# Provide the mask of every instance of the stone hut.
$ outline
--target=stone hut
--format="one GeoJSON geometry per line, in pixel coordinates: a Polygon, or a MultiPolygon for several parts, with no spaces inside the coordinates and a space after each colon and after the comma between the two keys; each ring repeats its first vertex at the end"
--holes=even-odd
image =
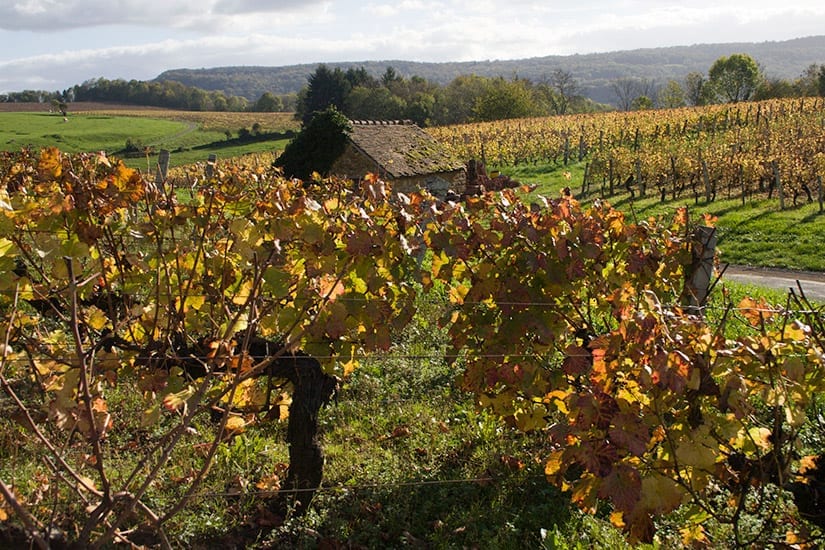
{"type": "Polygon", "coordinates": [[[466,168],[463,162],[457,159],[431,136],[411,121],[351,121],[352,131],[349,135],[344,153],[332,165],[330,174],[359,181],[366,173],[374,173],[383,179],[392,183],[394,191],[405,193],[413,192],[424,188],[434,195],[444,198],[450,191],[458,195],[464,194],[466,186],[466,168]]]}

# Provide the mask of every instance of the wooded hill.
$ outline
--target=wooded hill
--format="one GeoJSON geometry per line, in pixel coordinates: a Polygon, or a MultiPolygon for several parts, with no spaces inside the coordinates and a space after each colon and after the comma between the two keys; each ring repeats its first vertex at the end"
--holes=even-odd
{"type": "MultiPolygon", "coordinates": [[[[396,60],[324,63],[331,68],[364,67],[372,76],[380,77],[389,65],[404,77],[419,76],[444,86],[459,75],[468,74],[491,77],[500,76],[507,78],[517,76],[537,82],[544,80],[557,68],[570,72],[581,86],[583,95],[600,103],[615,103],[615,96],[610,84],[620,78],[639,78],[663,84],[672,79],[680,80],[690,72],[705,73],[716,59],[736,53],[747,53],[759,63],[767,77],[790,79],[797,78],[809,65],[825,63],[825,35],[774,42],[709,44],[618,51],[602,53],[536,57],[528,59],[433,63],[396,60]]],[[[160,81],[173,80],[209,91],[214,90],[255,100],[265,92],[285,94],[299,91],[307,82],[307,77],[318,67],[317,63],[275,67],[257,66],[243,66],[197,69],[176,69],[163,72],[155,80],[160,81]]]]}

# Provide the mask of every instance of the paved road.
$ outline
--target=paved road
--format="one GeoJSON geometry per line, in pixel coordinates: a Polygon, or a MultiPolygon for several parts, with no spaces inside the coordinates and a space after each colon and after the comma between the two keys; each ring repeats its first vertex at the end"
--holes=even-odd
{"type": "Polygon", "coordinates": [[[725,271],[722,277],[723,281],[727,279],[750,284],[787,291],[790,287],[798,291],[797,280],[808,298],[816,301],[825,302],[825,273],[797,271],[780,269],[744,267],[731,265],[725,271]]]}

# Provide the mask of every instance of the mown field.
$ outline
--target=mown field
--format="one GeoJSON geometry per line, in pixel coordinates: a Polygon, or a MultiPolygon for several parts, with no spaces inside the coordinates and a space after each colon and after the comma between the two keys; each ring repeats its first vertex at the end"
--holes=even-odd
{"type": "Polygon", "coordinates": [[[150,172],[155,170],[158,150],[165,149],[171,151],[170,166],[174,167],[205,161],[211,153],[222,159],[260,153],[273,153],[282,149],[289,140],[289,133],[298,130],[298,125],[290,113],[244,113],[198,112],[79,103],[72,104],[66,118],[58,112],[49,112],[48,106],[29,104],[0,104],[0,150],[13,151],[25,147],[37,148],[55,146],[66,152],[103,151],[121,156],[128,166],[150,172]],[[133,151],[126,153],[127,142],[147,152],[133,151]]]}

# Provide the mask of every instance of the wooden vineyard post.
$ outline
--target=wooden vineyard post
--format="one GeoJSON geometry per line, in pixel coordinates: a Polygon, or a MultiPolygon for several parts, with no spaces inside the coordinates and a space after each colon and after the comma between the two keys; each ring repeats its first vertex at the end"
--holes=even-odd
{"type": "Polygon", "coordinates": [[[640,197],[643,198],[645,197],[646,187],[645,181],[642,179],[641,162],[638,157],[635,161],[635,172],[636,180],[639,186],[640,197]]]}
{"type": "Polygon", "coordinates": [[[612,155],[609,159],[608,171],[609,187],[609,195],[612,197],[614,194],[614,161],[612,155]]]}
{"type": "Polygon", "coordinates": [[[213,153],[209,155],[205,168],[204,172],[207,179],[212,179],[217,160],[217,155],[213,153]]]}
{"type": "Polygon", "coordinates": [[[717,237],[715,228],[704,226],[698,226],[694,232],[691,245],[692,261],[685,274],[685,285],[682,299],[682,303],[686,308],[688,313],[694,315],[701,315],[706,302],[713,273],[715,250],[717,242],[717,237]]]}
{"type": "Polygon", "coordinates": [[[817,179],[818,185],[818,195],[819,213],[823,213],[823,184],[822,177],[818,175],[817,179]]]}
{"type": "Polygon", "coordinates": [[[675,160],[674,156],[671,155],[670,158],[671,174],[670,178],[671,180],[671,184],[672,200],[676,200],[677,196],[677,183],[678,177],[675,160]]]}
{"type": "MultiPolygon", "coordinates": [[[[590,163],[586,163],[584,169],[583,179],[582,184],[582,190],[581,194],[583,198],[586,196],[588,189],[588,177],[590,176],[589,171],[590,167],[590,163]]],[[[821,184],[820,187],[821,190],[821,184]]],[[[821,200],[820,203],[821,205],[821,200]]]]}
{"type": "Polygon", "coordinates": [[[167,176],[170,157],[170,152],[165,149],[161,149],[158,155],[157,169],[156,173],[155,182],[158,186],[162,184],[166,181],[167,176]]]}
{"type": "Polygon", "coordinates": [[[708,169],[706,161],[703,158],[701,161],[701,167],[702,175],[705,186],[705,197],[706,203],[711,203],[711,198],[712,192],[708,169]]]}
{"type": "Polygon", "coordinates": [[[746,189],[744,177],[744,170],[743,165],[739,164],[737,172],[738,176],[738,182],[741,189],[741,194],[742,206],[744,206],[746,201],[746,189]]]}
{"type": "Polygon", "coordinates": [[[778,195],[780,207],[780,211],[785,209],[784,192],[782,185],[778,164],[776,161],[772,161],[771,164],[773,170],[774,180],[778,195]]]}

